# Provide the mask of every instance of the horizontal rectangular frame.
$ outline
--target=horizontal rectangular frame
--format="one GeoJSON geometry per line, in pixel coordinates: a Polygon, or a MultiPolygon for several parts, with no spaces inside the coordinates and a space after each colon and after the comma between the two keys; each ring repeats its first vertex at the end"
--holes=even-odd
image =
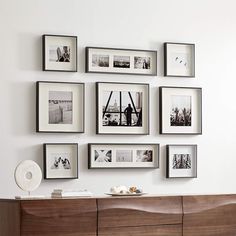
{"type": "Polygon", "coordinates": [[[160,164],[160,144],[158,143],[88,143],[88,169],[158,169],[160,164]],[[92,146],[96,146],[94,145],[99,145],[104,146],[102,145],[120,146],[131,146],[150,145],[156,146],[158,150],[157,151],[157,161],[156,159],[157,166],[155,167],[92,167],[91,158],[91,150],[92,146]]]}
{"type": "Polygon", "coordinates": [[[169,42],[165,42],[164,45],[164,76],[169,77],[180,77],[191,78],[195,78],[195,44],[187,43],[179,43],[169,42]],[[193,48],[193,54],[194,54],[192,59],[193,61],[193,71],[192,75],[188,76],[174,75],[169,75],[168,72],[167,53],[167,45],[169,44],[184,45],[188,46],[192,46],[193,48]]]}
{"type": "Polygon", "coordinates": [[[160,119],[160,134],[171,135],[202,135],[202,88],[198,87],[176,87],[166,86],[162,86],[160,87],[159,88],[159,105],[160,113],[159,111],[160,119]],[[198,89],[200,91],[200,95],[201,101],[200,100],[201,111],[201,115],[200,119],[201,125],[200,132],[194,133],[167,133],[163,132],[163,120],[162,116],[163,116],[162,95],[162,90],[163,88],[167,88],[180,89],[198,89]]]}
{"type": "Polygon", "coordinates": [[[86,47],[86,51],[85,66],[85,72],[88,73],[97,73],[114,74],[118,74],[135,75],[152,76],[156,76],[157,74],[157,51],[155,50],[147,50],[133,49],[115,48],[96,47],[86,47]],[[97,71],[93,71],[89,70],[89,50],[91,49],[95,49],[108,50],[127,51],[136,52],[134,51],[141,52],[145,52],[154,53],[155,55],[154,61],[156,62],[155,65],[155,72],[151,74],[149,73],[136,73],[118,72],[109,72],[97,71]]]}
{"type": "Polygon", "coordinates": [[[114,135],[112,134],[121,135],[149,135],[150,133],[150,85],[145,83],[131,83],[113,82],[96,82],[96,134],[103,135],[114,135]],[[148,105],[147,110],[148,108],[147,121],[148,123],[147,128],[147,132],[145,133],[103,133],[99,132],[99,106],[98,102],[99,98],[99,84],[124,84],[139,85],[143,85],[148,87],[148,105]]]}
{"type": "Polygon", "coordinates": [[[36,132],[43,133],[84,133],[85,127],[85,83],[69,82],[50,81],[49,81],[37,81],[36,84],[36,132]],[[40,83],[57,84],[75,84],[82,85],[83,87],[83,110],[83,124],[82,131],[40,131],[39,128],[39,85],[40,83]]]}
{"type": "Polygon", "coordinates": [[[42,64],[42,69],[43,71],[58,72],[77,72],[78,67],[77,63],[78,65],[78,51],[77,53],[78,47],[77,36],[63,35],[44,34],[43,36],[42,34],[42,61],[43,59],[42,64]],[[75,54],[76,52],[75,59],[75,70],[58,70],[46,69],[45,51],[46,49],[46,38],[47,36],[52,37],[66,37],[75,38],[76,42],[76,46],[75,44],[76,49],[75,54]]]}
{"type": "Polygon", "coordinates": [[[64,180],[69,179],[78,179],[79,174],[78,165],[78,143],[44,143],[43,146],[43,158],[44,174],[44,179],[49,180],[64,179],[64,180]],[[69,145],[73,146],[72,145],[76,146],[77,153],[76,158],[77,165],[76,167],[77,171],[76,172],[76,176],[71,178],[48,178],[46,172],[47,174],[47,168],[46,161],[47,157],[46,152],[47,150],[47,146],[52,146],[55,145],[53,146],[59,145],[57,146],[63,145],[61,146],[65,145],[69,145]]]}
{"type": "Polygon", "coordinates": [[[197,149],[197,145],[195,144],[168,144],[170,145],[166,145],[166,178],[174,179],[177,178],[187,178],[185,179],[192,178],[197,178],[197,153],[198,153],[197,149]],[[184,146],[182,147],[187,146],[187,147],[189,146],[194,147],[196,151],[196,167],[195,165],[196,171],[196,175],[195,175],[191,177],[170,177],[169,172],[170,172],[169,167],[169,157],[170,147],[174,146],[179,147],[184,146]]]}

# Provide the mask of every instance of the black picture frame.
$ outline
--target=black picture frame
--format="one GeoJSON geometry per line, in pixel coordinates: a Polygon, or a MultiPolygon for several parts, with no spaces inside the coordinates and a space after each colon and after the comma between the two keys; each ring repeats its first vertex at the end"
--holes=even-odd
{"type": "Polygon", "coordinates": [[[36,84],[36,132],[43,133],[84,133],[85,125],[85,83],[70,82],[48,81],[37,81],[36,84]],[[69,92],[68,88],[71,88],[71,91],[75,92],[75,96],[72,92],[72,111],[74,108],[77,112],[72,113],[71,124],[72,125],[68,124],[67,126],[58,124],[49,124],[50,115],[46,113],[49,112],[49,95],[50,87],[56,91],[57,90],[61,91],[63,86],[65,87],[65,91],[69,92]],[[77,106],[75,101],[74,97],[78,97],[77,106]],[[77,122],[77,128],[73,123],[75,119],[77,122]],[[58,90],[57,85],[62,86],[58,90]],[[77,87],[77,94],[75,88],[77,87]],[[44,85],[43,89],[40,88],[44,85]],[[48,98],[48,100],[45,99],[48,98]]]}
{"type": "Polygon", "coordinates": [[[163,86],[159,87],[159,105],[160,113],[159,111],[160,119],[160,134],[171,135],[202,135],[202,88],[198,87],[178,87],[163,86]],[[167,94],[168,90],[173,90],[172,96],[173,95],[182,96],[186,95],[187,96],[192,96],[190,99],[191,107],[191,125],[187,126],[185,126],[180,124],[171,126],[171,108],[170,99],[171,95],[167,94]],[[196,92],[196,94],[193,93],[195,92],[190,93],[191,90],[196,92]],[[194,119],[192,119],[193,114],[195,114],[194,119]],[[169,106],[165,105],[169,103],[169,106]],[[179,91],[175,93],[174,92],[174,91],[179,91]],[[192,97],[194,98],[193,100],[192,97]],[[170,115],[169,117],[167,116],[170,115]],[[182,132],[181,130],[182,127],[182,132]]]}
{"type": "Polygon", "coordinates": [[[195,144],[172,144],[170,145],[166,145],[166,178],[197,178],[197,145],[195,144]],[[171,163],[174,164],[171,161],[171,156],[174,148],[176,149],[180,149],[179,151],[180,153],[176,155],[181,155],[173,158],[180,158],[180,161],[178,160],[175,161],[175,166],[179,166],[180,167],[171,168],[171,163]],[[182,147],[182,149],[187,149],[184,151],[180,151],[182,147]],[[194,154],[192,158],[190,157],[192,156],[188,153],[194,154]],[[191,170],[192,169],[193,174],[189,173],[191,170]],[[186,155],[183,158],[182,155],[186,155]],[[192,152],[189,150],[192,149],[192,152]],[[185,174],[184,176],[184,172],[185,170],[185,174]],[[182,153],[185,152],[185,154],[182,153]],[[185,160],[182,159],[185,158],[185,160]]]}
{"type": "MultiPolygon", "coordinates": [[[[150,135],[150,130],[149,99],[150,101],[149,95],[150,85],[146,83],[133,83],[111,82],[96,82],[96,134],[103,135],[114,135],[112,134],[121,135],[150,135]],[[132,88],[133,92],[134,91],[132,87],[136,88],[135,86],[139,87],[142,94],[142,98],[141,102],[142,106],[139,112],[133,108],[134,112],[131,112],[136,114],[137,121],[137,125],[139,117],[141,117],[141,126],[128,126],[122,125],[120,121],[122,119],[121,115],[125,112],[121,110],[123,106],[120,106],[119,111],[112,113],[119,113],[120,115],[119,120],[120,124],[108,126],[103,126],[103,119],[105,115],[106,111],[103,111],[102,105],[100,101],[101,99],[101,91],[110,92],[108,100],[106,103],[105,109],[108,108],[109,102],[114,91],[120,93],[119,96],[121,98],[121,86],[124,90],[125,93],[126,91],[129,95],[131,107],[135,107],[132,97],[127,90],[132,88]],[[110,126],[110,131],[108,130],[110,126]]],[[[120,98],[118,102],[121,102],[120,98]]],[[[113,112],[107,112],[108,114],[113,112]]]]}
{"type": "MultiPolygon", "coordinates": [[[[61,35],[46,34],[42,35],[42,69],[43,71],[66,72],[77,72],[77,66],[78,68],[77,61],[77,36],[65,35],[61,35]],[[62,44],[67,39],[70,46],[69,48],[70,52],[69,57],[69,62],[59,62],[60,64],[54,62],[50,62],[50,58],[48,61],[49,54],[49,50],[48,46],[49,41],[54,39],[56,41],[57,38],[60,44],[60,39],[62,44]],[[68,41],[71,40],[71,42],[68,41]],[[71,51],[70,49],[71,46],[71,51]],[[61,70],[60,68],[61,65],[61,70]]],[[[57,46],[56,43],[53,43],[52,47],[57,46]]],[[[62,47],[64,46],[68,47],[68,45],[57,45],[62,47]]],[[[57,57],[58,55],[58,51],[57,53],[57,57]]]]}
{"type": "MultiPolygon", "coordinates": [[[[78,151],[78,143],[44,143],[43,146],[43,157],[44,175],[44,179],[48,180],[63,179],[78,179],[78,151]],[[69,146],[73,147],[73,152],[74,152],[71,158],[66,158],[60,157],[56,160],[55,156],[54,163],[53,160],[49,161],[50,148],[53,149],[53,145],[57,151],[64,148],[65,151],[66,149],[66,145],[69,149],[69,146]],[[60,170],[59,168],[60,173],[56,173],[57,170],[51,168],[48,166],[50,161],[54,166],[56,161],[57,162],[56,164],[57,166],[62,165],[64,169],[60,170]],[[68,166],[69,165],[72,170],[71,170],[73,173],[70,177],[67,170],[68,166]],[[72,165],[71,163],[73,163],[73,167],[72,165]],[[64,172],[64,177],[63,175],[64,172]]],[[[56,151],[54,151],[53,156],[57,155],[56,151]]],[[[64,156],[69,153],[62,153],[62,156],[64,156]]]]}
{"type": "Polygon", "coordinates": [[[88,143],[88,169],[158,169],[160,160],[160,144],[156,143],[88,143]],[[113,151],[108,155],[113,155],[113,152],[115,152],[114,156],[116,157],[116,161],[114,161],[112,156],[110,156],[111,161],[98,161],[100,162],[93,161],[92,152],[101,147],[103,152],[109,148],[113,151]],[[118,161],[121,157],[117,157],[117,151],[123,152],[119,155],[133,155],[126,157],[132,159],[132,161],[118,161]],[[141,150],[144,156],[144,152],[146,157],[136,156],[136,161],[135,162],[135,150],[137,155],[138,150],[140,152],[139,155],[142,155],[141,150]],[[150,153],[151,150],[151,155],[150,153]]]}
{"type": "Polygon", "coordinates": [[[157,51],[153,50],[128,49],[120,48],[91,47],[86,47],[85,70],[86,73],[97,73],[120,74],[138,75],[153,76],[157,76],[157,51]],[[92,50],[97,53],[100,51],[100,58],[98,54],[92,54],[92,50]],[[94,60],[97,63],[93,63],[93,55],[97,57],[94,60]],[[96,65],[98,63],[102,63],[102,66],[96,65]],[[115,61],[115,56],[118,61],[115,61]]]}
{"type": "Polygon", "coordinates": [[[164,76],[169,77],[178,77],[195,78],[195,44],[189,43],[183,43],[165,42],[164,45],[164,76]],[[188,51],[188,53],[185,52],[188,51]]]}

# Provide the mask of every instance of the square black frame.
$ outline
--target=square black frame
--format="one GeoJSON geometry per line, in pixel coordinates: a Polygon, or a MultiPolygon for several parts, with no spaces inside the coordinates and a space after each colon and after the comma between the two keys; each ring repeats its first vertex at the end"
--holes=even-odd
{"type": "Polygon", "coordinates": [[[156,76],[157,74],[157,51],[155,50],[149,50],[133,49],[115,48],[97,47],[92,47],[88,46],[87,48],[86,46],[85,63],[85,72],[88,73],[97,73],[114,74],[118,74],[135,75],[152,76],[156,76]],[[115,72],[97,71],[91,71],[89,68],[89,50],[94,50],[92,49],[107,50],[116,51],[120,51],[141,52],[154,53],[154,63],[155,61],[154,67],[155,65],[154,73],[135,73],[119,72],[115,72]]]}
{"type": "Polygon", "coordinates": [[[65,35],[57,35],[49,34],[45,34],[43,35],[42,36],[42,69],[43,71],[60,72],[77,72],[78,64],[77,60],[78,60],[77,50],[78,50],[77,36],[65,35]],[[47,69],[46,66],[46,37],[57,37],[74,38],[75,40],[75,63],[75,69],[71,70],[67,70],[61,69],[62,70],[56,69],[47,69]]]}
{"type": "Polygon", "coordinates": [[[191,78],[195,78],[195,44],[187,43],[179,43],[169,42],[165,42],[164,45],[164,76],[169,77],[182,77],[191,78]],[[193,66],[191,75],[179,75],[169,74],[168,71],[168,45],[183,45],[192,47],[192,62],[193,66]]]}
{"type": "Polygon", "coordinates": [[[78,179],[79,174],[78,165],[78,143],[44,143],[43,146],[43,158],[44,174],[44,179],[49,180],[62,179],[66,180],[67,179],[78,179]],[[57,146],[62,145],[66,146],[64,145],[69,145],[73,146],[72,145],[76,147],[76,164],[77,162],[76,171],[76,176],[69,178],[49,178],[47,175],[47,166],[46,162],[47,158],[46,151],[47,153],[47,146],[52,146],[52,145],[57,146]]]}
{"type": "Polygon", "coordinates": [[[172,144],[170,145],[166,145],[166,178],[197,178],[197,156],[198,152],[197,149],[197,145],[195,144],[172,144]],[[175,146],[175,147],[179,147],[184,146],[190,147],[190,146],[194,148],[195,150],[196,161],[195,161],[196,163],[195,168],[195,172],[196,174],[192,176],[187,177],[185,176],[175,177],[171,177],[170,174],[169,163],[170,165],[170,148],[175,146]]]}
{"type": "Polygon", "coordinates": [[[158,143],[88,143],[88,169],[158,169],[160,166],[160,144],[158,143]],[[135,146],[148,145],[152,145],[157,147],[157,154],[156,152],[157,157],[155,158],[157,158],[156,162],[157,166],[151,167],[92,167],[91,154],[91,152],[92,146],[96,146],[97,145],[103,145],[120,146],[118,145],[127,146],[135,146]]]}
{"type": "Polygon", "coordinates": [[[150,93],[150,85],[146,83],[131,83],[113,82],[96,82],[96,134],[103,135],[149,135],[150,133],[150,93]],[[100,132],[99,129],[99,101],[98,103],[99,97],[99,85],[101,84],[116,84],[133,85],[140,85],[147,86],[148,93],[147,97],[147,107],[148,111],[147,118],[147,132],[143,133],[121,133],[117,132],[113,133],[108,133],[100,132]]]}
{"type": "Polygon", "coordinates": [[[166,86],[162,86],[160,87],[159,88],[159,105],[160,113],[159,111],[160,119],[160,134],[171,135],[202,135],[202,88],[198,87],[176,87],[166,86]],[[163,98],[162,99],[163,93],[163,89],[166,89],[164,88],[177,89],[195,89],[199,90],[200,94],[200,110],[201,114],[200,119],[201,126],[200,127],[200,131],[198,132],[188,133],[182,132],[184,133],[177,133],[173,132],[169,133],[163,131],[163,98]]]}
{"type": "Polygon", "coordinates": [[[49,81],[37,81],[36,84],[36,132],[43,133],[84,133],[85,127],[85,83],[69,82],[50,81],[49,81]],[[46,131],[40,130],[39,126],[40,121],[39,119],[40,111],[39,104],[40,96],[39,89],[40,83],[57,84],[74,84],[81,85],[83,88],[83,106],[82,111],[83,109],[83,115],[82,120],[83,118],[83,123],[82,130],[80,131],[46,131]]]}

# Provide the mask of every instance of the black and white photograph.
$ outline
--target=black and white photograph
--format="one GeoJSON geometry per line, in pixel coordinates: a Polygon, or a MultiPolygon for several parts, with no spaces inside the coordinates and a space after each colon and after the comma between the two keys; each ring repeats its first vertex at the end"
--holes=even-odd
{"type": "Polygon", "coordinates": [[[73,93],[72,92],[62,91],[49,91],[49,124],[72,124],[73,115],[72,104],[73,93]]]}
{"type": "Polygon", "coordinates": [[[44,35],[42,36],[43,60],[43,71],[74,72],[78,71],[77,70],[77,36],[57,35],[44,35]]]}
{"type": "Polygon", "coordinates": [[[113,59],[113,67],[122,68],[130,68],[130,56],[119,56],[115,55],[113,59]]]}
{"type": "Polygon", "coordinates": [[[71,160],[70,153],[52,153],[50,158],[52,162],[51,166],[51,170],[69,170],[71,169],[70,158],[71,160]]]}
{"type": "Polygon", "coordinates": [[[170,125],[173,126],[191,126],[191,96],[173,95],[175,96],[171,96],[171,100],[172,104],[170,115],[170,125]]]}
{"type": "Polygon", "coordinates": [[[103,112],[102,116],[103,122],[103,126],[142,126],[142,92],[119,91],[104,91],[103,98],[103,112]]]}
{"type": "Polygon", "coordinates": [[[112,83],[97,83],[97,133],[103,133],[130,134],[134,134],[141,133],[139,134],[147,133],[149,130],[149,85],[145,84],[134,84],[112,83]]]}
{"type": "Polygon", "coordinates": [[[59,82],[41,81],[36,82],[36,106],[37,110],[36,119],[36,132],[59,133],[83,133],[84,131],[84,92],[84,83],[66,82],[59,82]]]}
{"type": "Polygon", "coordinates": [[[109,67],[109,55],[105,55],[93,54],[92,57],[92,66],[95,67],[109,67]]]}
{"type": "Polygon", "coordinates": [[[188,70],[190,65],[190,55],[187,53],[183,54],[185,53],[171,53],[171,66],[174,68],[176,68],[180,70],[180,69],[183,70],[188,70]]]}
{"type": "Polygon", "coordinates": [[[166,177],[169,178],[196,178],[197,176],[197,145],[193,144],[174,144],[170,145],[166,146],[167,159],[167,163],[166,168],[167,168],[166,173],[166,177]]]}
{"type": "Polygon", "coordinates": [[[142,75],[146,75],[153,76],[157,75],[157,51],[153,50],[128,49],[112,48],[88,47],[86,47],[86,64],[85,73],[104,73],[119,74],[142,75]]]}
{"type": "Polygon", "coordinates": [[[133,151],[131,150],[117,150],[116,153],[116,162],[133,162],[133,151]]]}
{"type": "Polygon", "coordinates": [[[135,56],[134,59],[134,68],[137,69],[150,69],[151,65],[151,58],[149,57],[141,57],[135,56]]]}
{"type": "Polygon", "coordinates": [[[195,77],[195,46],[194,44],[184,43],[164,43],[164,76],[177,77],[195,77]]]}
{"type": "Polygon", "coordinates": [[[159,87],[160,113],[159,111],[160,119],[160,134],[166,134],[171,135],[175,134],[184,135],[202,135],[202,89],[195,87],[159,87]]]}
{"type": "Polygon", "coordinates": [[[112,150],[108,150],[110,149],[106,150],[94,150],[94,159],[95,157],[94,161],[97,162],[112,162],[112,150]]]}
{"type": "Polygon", "coordinates": [[[153,150],[137,150],[136,153],[136,162],[152,162],[153,160],[153,150]]]}
{"type": "Polygon", "coordinates": [[[88,169],[98,169],[121,168],[159,168],[159,144],[139,144],[135,143],[130,144],[128,143],[124,144],[118,143],[88,143],[88,169]]]}
{"type": "Polygon", "coordinates": [[[47,179],[74,179],[78,178],[78,144],[74,143],[46,143],[43,145],[44,151],[44,178],[47,179]]]}
{"type": "Polygon", "coordinates": [[[49,46],[49,61],[52,62],[70,62],[70,47],[68,46],[57,46],[51,45],[53,46],[49,46]]]}
{"type": "Polygon", "coordinates": [[[172,168],[175,169],[191,169],[191,154],[173,154],[172,159],[172,168]]]}

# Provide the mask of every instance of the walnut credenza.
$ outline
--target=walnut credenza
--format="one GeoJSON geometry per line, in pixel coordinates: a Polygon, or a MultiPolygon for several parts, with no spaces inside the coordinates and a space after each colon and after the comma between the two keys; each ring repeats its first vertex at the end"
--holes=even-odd
{"type": "Polygon", "coordinates": [[[209,195],[207,196],[169,196],[162,197],[154,196],[132,197],[115,197],[93,198],[63,199],[23,200],[0,200],[0,236],[104,236],[197,236],[236,236],[236,195],[209,195]]]}

